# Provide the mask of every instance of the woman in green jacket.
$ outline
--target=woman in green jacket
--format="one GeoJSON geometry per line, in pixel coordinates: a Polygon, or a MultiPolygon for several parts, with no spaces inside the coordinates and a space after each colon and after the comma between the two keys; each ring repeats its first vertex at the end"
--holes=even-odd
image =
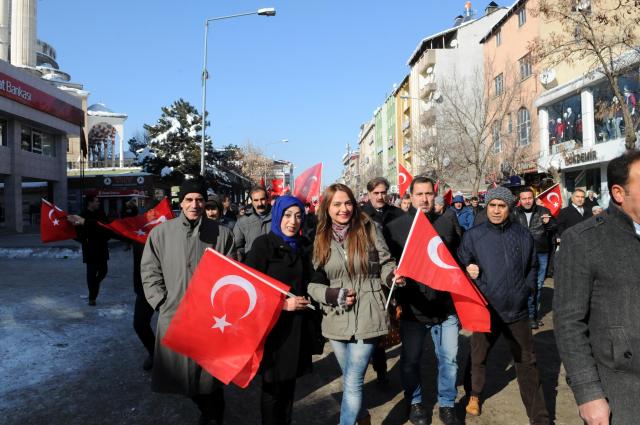
{"type": "Polygon", "coordinates": [[[320,303],[323,311],[322,330],[324,336],[329,339],[343,374],[343,394],[339,425],[369,424],[369,413],[362,407],[362,391],[366,369],[372,352],[380,336],[388,333],[388,318],[384,306],[385,301],[382,289],[383,282],[390,286],[395,266],[382,235],[381,229],[360,210],[351,189],[343,184],[333,184],[326,189],[318,212],[318,224],[313,256],[316,273],[308,287],[308,294],[320,303]]]}

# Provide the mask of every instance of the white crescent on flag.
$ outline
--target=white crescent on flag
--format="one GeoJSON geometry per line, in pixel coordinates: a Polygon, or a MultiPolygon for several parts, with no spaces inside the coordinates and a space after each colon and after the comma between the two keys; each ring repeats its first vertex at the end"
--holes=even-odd
{"type": "Polygon", "coordinates": [[[558,207],[560,199],[558,194],[555,192],[549,192],[551,193],[547,194],[546,199],[556,207],[558,207]],[[555,195],[556,201],[553,201],[552,199],[555,195]]]}
{"type": "MultiPolygon", "coordinates": [[[[238,319],[241,319],[249,315],[255,308],[257,300],[257,294],[253,285],[247,280],[242,277],[235,275],[228,275],[219,279],[213,286],[211,293],[211,304],[214,305],[215,295],[221,288],[230,285],[237,286],[245,291],[249,298],[249,305],[246,312],[238,319]]],[[[217,329],[224,333],[224,328],[233,325],[226,321],[226,313],[221,317],[214,317],[215,323],[212,328],[217,329]]]]}
{"type": "Polygon", "coordinates": [[[450,265],[446,263],[439,257],[438,250],[439,246],[444,243],[439,236],[435,236],[430,240],[428,244],[427,251],[428,255],[433,263],[437,266],[443,269],[455,269],[458,267],[450,265]]]}
{"type": "Polygon", "coordinates": [[[161,216],[154,220],[150,221],[143,226],[144,227],[150,226],[166,222],[167,220],[165,216],[163,215],[161,215],[161,216]]]}
{"type": "Polygon", "coordinates": [[[402,185],[406,183],[407,179],[406,174],[404,173],[399,173],[398,178],[399,176],[399,185],[402,185]],[[403,181],[400,181],[401,180],[403,181]]]}

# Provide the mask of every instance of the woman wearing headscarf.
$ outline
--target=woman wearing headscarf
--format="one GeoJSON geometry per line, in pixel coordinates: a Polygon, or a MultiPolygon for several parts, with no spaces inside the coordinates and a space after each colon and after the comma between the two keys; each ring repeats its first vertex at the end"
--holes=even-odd
{"type": "Polygon", "coordinates": [[[282,313],[266,340],[260,371],[262,378],[261,412],[263,425],[285,425],[291,423],[292,411],[296,378],[311,371],[314,330],[314,311],[308,308],[307,287],[313,269],[311,259],[311,243],[299,233],[305,218],[305,212],[303,203],[293,196],[286,195],[278,197],[272,209],[272,225],[269,233],[258,237],[254,242],[245,260],[245,264],[290,286],[290,292],[296,295],[285,300],[282,313]]]}
{"type": "Polygon", "coordinates": [[[340,415],[340,425],[370,424],[370,416],[362,406],[362,391],[365,372],[371,355],[379,337],[388,333],[388,316],[384,307],[385,300],[382,290],[383,283],[390,286],[395,266],[383,237],[381,229],[361,211],[351,190],[343,184],[332,184],[325,191],[318,212],[318,225],[314,246],[313,260],[316,270],[307,290],[312,298],[321,304],[323,312],[322,333],[330,342],[343,374],[343,393],[340,415]]]}

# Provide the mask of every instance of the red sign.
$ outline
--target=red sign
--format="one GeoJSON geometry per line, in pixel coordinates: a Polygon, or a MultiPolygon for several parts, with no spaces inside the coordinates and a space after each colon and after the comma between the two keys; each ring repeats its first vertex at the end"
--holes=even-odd
{"type": "Polygon", "coordinates": [[[84,123],[84,113],[81,109],[76,107],[38,89],[22,82],[6,74],[0,72],[0,96],[4,97],[61,119],[81,127],[84,123]]]}

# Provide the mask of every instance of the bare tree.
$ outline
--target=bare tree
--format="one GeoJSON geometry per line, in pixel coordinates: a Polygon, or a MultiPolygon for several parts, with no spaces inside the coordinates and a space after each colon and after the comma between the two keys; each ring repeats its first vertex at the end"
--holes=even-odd
{"type": "MultiPolygon", "coordinates": [[[[595,77],[602,74],[608,82],[619,105],[624,105],[625,97],[620,88],[619,78],[640,62],[640,2],[636,0],[539,0],[538,5],[532,9],[532,14],[539,16],[550,25],[556,25],[558,29],[542,37],[538,37],[530,43],[530,48],[536,59],[546,67],[554,67],[561,63],[570,64],[580,63],[587,66],[586,74],[595,77]]],[[[635,133],[640,123],[637,112],[634,117],[628,108],[619,108],[625,124],[625,144],[627,149],[633,149],[637,138],[635,133]]]]}
{"type": "MultiPolygon", "coordinates": [[[[445,80],[439,82],[439,94],[430,102],[437,102],[436,134],[428,135],[425,147],[431,156],[431,163],[426,167],[432,167],[450,179],[455,176],[457,181],[450,180],[454,184],[461,184],[463,180],[471,183],[473,193],[477,193],[485,176],[494,171],[501,158],[501,137],[495,137],[494,126],[498,126],[499,135],[502,135],[505,117],[521,102],[521,85],[518,78],[510,72],[509,66],[501,74],[497,83],[492,64],[484,65],[484,72],[477,70],[466,77],[457,76],[455,72],[445,80]]],[[[521,147],[515,147],[514,151],[522,151],[521,147]]]]}
{"type": "Polygon", "coordinates": [[[265,178],[270,174],[274,161],[265,156],[262,150],[254,145],[249,141],[247,141],[246,145],[241,148],[242,173],[255,183],[257,184],[261,178],[265,178]]]}

